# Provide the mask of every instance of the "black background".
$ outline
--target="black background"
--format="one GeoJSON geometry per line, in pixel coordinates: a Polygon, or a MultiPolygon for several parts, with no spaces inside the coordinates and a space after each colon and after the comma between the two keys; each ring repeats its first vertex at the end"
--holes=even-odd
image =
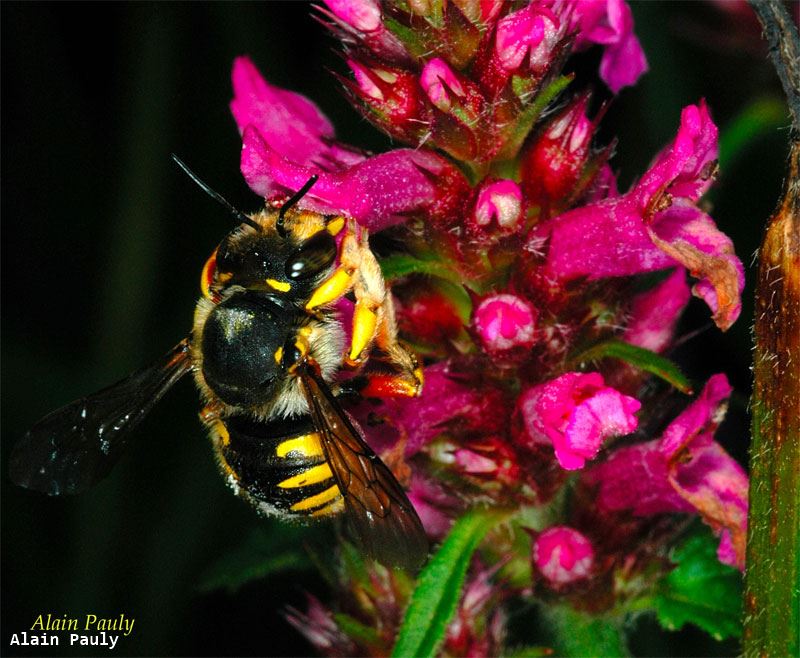
{"type": "MultiPolygon", "coordinates": [[[[270,82],[307,94],[332,119],[342,140],[375,150],[387,149],[389,141],[360,119],[342,98],[328,69],[344,71],[333,41],[311,17],[308,3],[2,4],[2,457],[37,418],[70,400],[100,388],[161,355],[189,331],[202,263],[228,228],[224,215],[179,172],[168,156],[175,151],[207,181],[245,211],[259,206],[238,173],[239,137],[228,109],[230,64],[236,55],[249,53],[270,82]]],[[[135,617],[134,633],[119,644],[114,655],[304,655],[312,650],[279,616],[285,604],[304,606],[304,589],[325,595],[325,587],[314,573],[282,575],[248,585],[235,594],[197,592],[200,575],[217,557],[238,546],[254,527],[266,524],[225,489],[198,421],[196,392],[189,380],[181,382],[138,431],[138,439],[109,478],[85,495],[51,500],[16,488],[2,475],[2,654],[16,655],[7,645],[12,633],[29,629],[37,614],[135,617]]],[[[614,164],[624,188],[675,133],[681,108],[705,95],[722,130],[755,97],[780,93],[754,32],[728,21],[709,3],[633,3],[634,16],[652,70],[636,88],[624,91],[609,110],[599,141],[620,137],[614,164]]],[[[718,226],[733,237],[739,256],[749,267],[765,221],[779,193],[787,130],[776,130],[757,140],[728,165],[711,197],[718,226]]],[[[721,435],[729,450],[744,462],[746,450],[753,270],[750,266],[743,316],[727,335],[710,328],[688,343],[677,355],[685,370],[698,381],[719,370],[727,372],[738,392],[721,435]]],[[[643,621],[632,646],[641,655],[724,655],[737,651],[734,643],[718,644],[700,632],[662,633],[653,621],[643,621]]],[[[694,300],[682,326],[688,332],[708,325],[708,309],[694,300]]],[[[585,60],[596,68],[597,53],[588,53],[585,60]]],[[[53,651],[30,649],[30,655],[48,655],[53,651]]]]}

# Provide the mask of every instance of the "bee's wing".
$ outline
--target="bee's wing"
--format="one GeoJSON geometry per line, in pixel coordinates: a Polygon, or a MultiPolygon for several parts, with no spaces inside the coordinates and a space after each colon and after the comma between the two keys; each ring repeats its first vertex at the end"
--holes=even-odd
{"type": "Polygon", "coordinates": [[[359,542],[371,556],[382,562],[414,570],[420,567],[427,557],[428,545],[426,534],[419,518],[401,486],[387,467],[365,442],[324,381],[309,365],[299,372],[302,385],[310,410],[312,419],[320,435],[325,455],[344,499],[346,517],[359,542]]]}
{"type": "Polygon", "coordinates": [[[18,485],[50,495],[71,494],[79,492],[93,485],[107,474],[122,453],[130,433],[166,392],[191,366],[188,339],[184,339],[155,363],[94,394],[75,401],[47,415],[32,427],[11,451],[9,470],[11,479],[18,485]]]}

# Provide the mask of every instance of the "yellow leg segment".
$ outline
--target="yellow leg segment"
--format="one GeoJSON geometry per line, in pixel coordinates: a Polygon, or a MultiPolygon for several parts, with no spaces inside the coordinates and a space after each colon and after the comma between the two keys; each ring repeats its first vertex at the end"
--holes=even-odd
{"type": "Polygon", "coordinates": [[[311,299],[307,303],[305,309],[311,310],[330,303],[337,300],[347,293],[351,287],[352,281],[352,270],[341,266],[313,292],[311,299]]]}
{"type": "Polygon", "coordinates": [[[372,341],[376,333],[378,318],[377,314],[367,306],[357,303],[355,309],[353,320],[353,327],[351,345],[349,356],[350,362],[357,362],[366,348],[372,341]]]}

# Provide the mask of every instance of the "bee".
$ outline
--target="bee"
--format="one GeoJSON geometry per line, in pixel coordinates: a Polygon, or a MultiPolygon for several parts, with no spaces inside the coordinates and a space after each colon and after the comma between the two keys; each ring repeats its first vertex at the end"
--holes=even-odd
{"type": "Polygon", "coordinates": [[[124,450],[133,430],[172,386],[186,374],[192,373],[204,404],[199,417],[208,430],[219,467],[229,486],[261,513],[287,520],[325,518],[343,514],[352,533],[370,556],[391,565],[417,569],[427,556],[427,538],[416,512],[392,472],[368,446],[354,420],[343,409],[340,397],[347,390],[371,395],[414,396],[420,393],[423,375],[414,355],[398,340],[392,303],[365,230],[352,219],[300,209],[297,205],[317,179],[313,177],[292,198],[270,202],[253,215],[241,213],[173,156],[190,178],[231,213],[238,225],[217,246],[201,272],[201,291],[190,334],[155,363],[94,394],[75,401],[45,416],[16,444],[10,459],[10,475],[15,484],[51,495],[81,493],[107,475],[124,450]],[[360,369],[373,347],[379,349],[394,372],[354,376],[346,388],[334,382],[342,368],[360,369]],[[355,300],[349,347],[334,305],[351,292],[355,300]]]}

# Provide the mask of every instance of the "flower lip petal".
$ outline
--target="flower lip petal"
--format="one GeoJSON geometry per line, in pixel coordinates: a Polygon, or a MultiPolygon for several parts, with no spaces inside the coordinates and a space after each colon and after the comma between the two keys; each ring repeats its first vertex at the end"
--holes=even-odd
{"type": "Polygon", "coordinates": [[[318,181],[303,200],[303,206],[321,212],[339,212],[353,217],[363,226],[374,232],[405,220],[406,215],[426,208],[446,191],[437,190],[436,178],[449,165],[437,155],[421,150],[400,149],[371,157],[344,170],[331,172],[293,162],[270,147],[262,138],[260,132],[252,125],[244,130],[241,163],[242,172],[250,187],[257,193],[266,197],[278,191],[296,191],[314,174],[318,176],[318,181]]]}
{"type": "Polygon", "coordinates": [[[308,163],[329,150],[326,141],[334,138],[333,126],[315,104],[303,96],[271,85],[265,81],[249,57],[238,57],[234,63],[232,75],[234,98],[229,105],[241,133],[249,125],[255,125],[261,136],[275,151],[302,164],[308,163]]]}

